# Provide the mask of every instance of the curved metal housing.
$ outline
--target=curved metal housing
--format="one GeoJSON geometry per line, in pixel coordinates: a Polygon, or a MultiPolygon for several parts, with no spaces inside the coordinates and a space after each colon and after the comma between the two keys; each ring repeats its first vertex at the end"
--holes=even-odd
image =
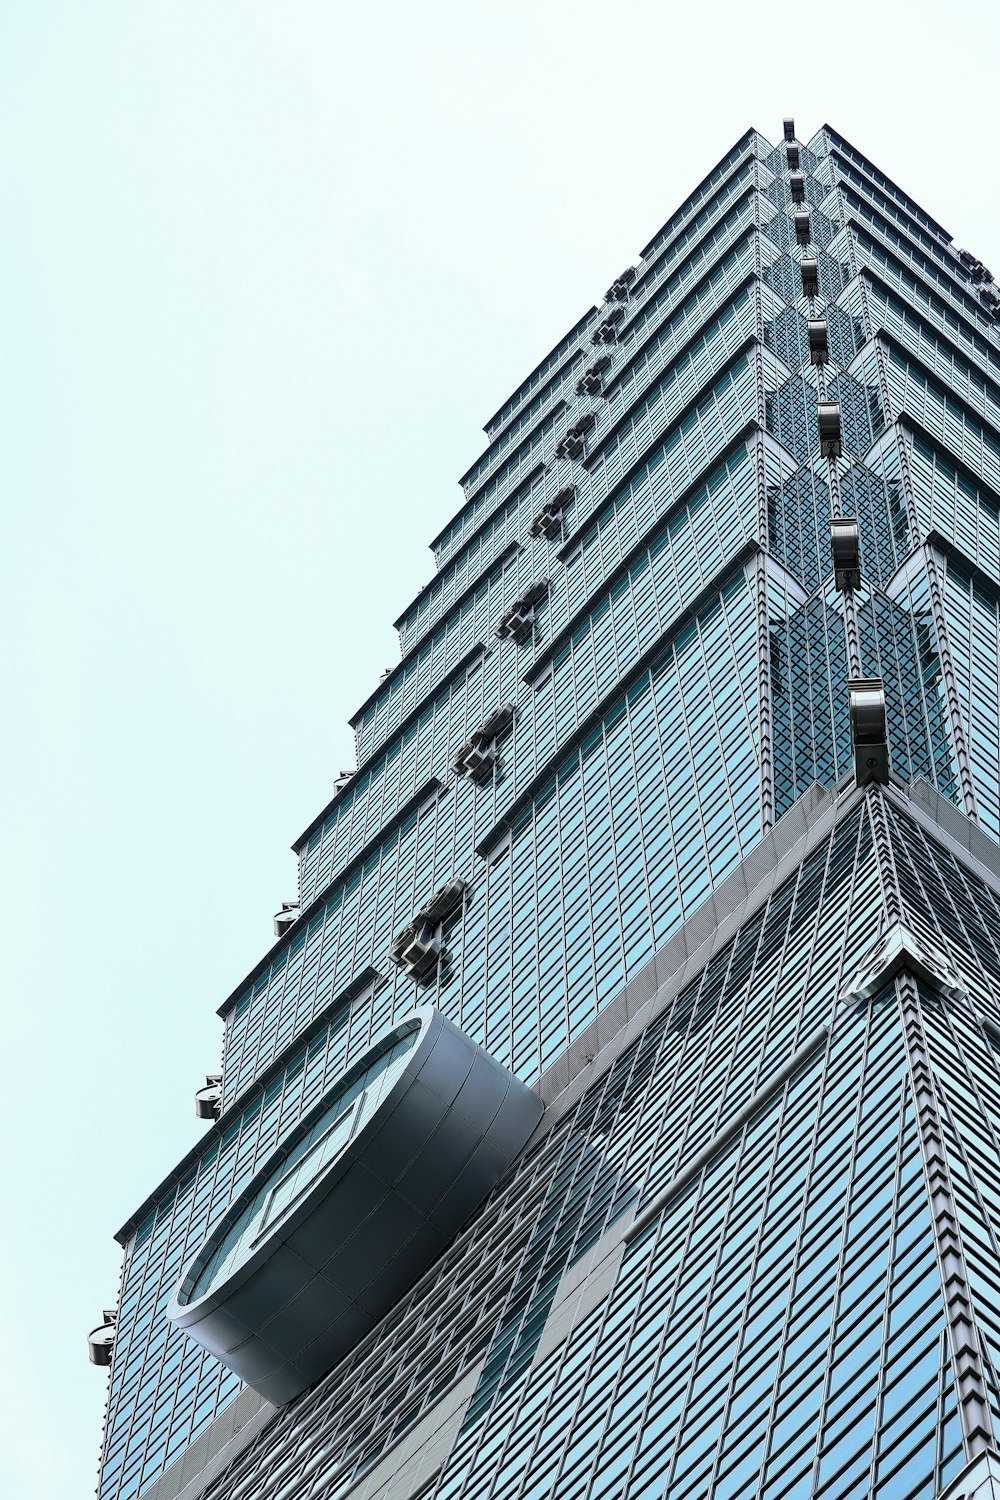
{"type": "Polygon", "coordinates": [[[841,457],[841,407],[839,402],[818,401],[817,406],[817,418],[821,455],[829,457],[841,457]]]}
{"type": "Polygon", "coordinates": [[[273,930],[276,938],[282,937],[300,916],[300,902],[296,901],[283,901],[280,910],[275,915],[273,921],[273,930]]]}
{"type": "Polygon", "coordinates": [[[814,258],[806,258],[801,261],[800,266],[803,297],[811,299],[816,297],[819,291],[818,270],[818,261],[814,258]]]}
{"type": "Polygon", "coordinates": [[[870,780],[888,783],[889,767],[884,687],[882,678],[851,679],[848,684],[852,738],[854,749],[856,778],[859,783],[870,780]]]}
{"type": "Polygon", "coordinates": [[[543,1113],[541,1098],[433,1007],[421,1006],[397,1023],[306,1115],[214,1227],[186,1269],[167,1311],[171,1320],[271,1402],[284,1403],[318,1380],[360,1340],[435,1261],[524,1146],[543,1113]],[[320,1142],[345,1119],[343,1100],[357,1080],[410,1038],[410,1049],[369,1116],[365,1115],[345,1146],[291,1195],[286,1184],[318,1147],[300,1154],[306,1140],[320,1142]],[[280,1212],[272,1206],[283,1195],[280,1212]]]}
{"type": "Polygon", "coordinates": [[[197,1118],[205,1120],[216,1120],[220,1117],[222,1110],[222,1074],[217,1074],[206,1075],[205,1086],[197,1090],[195,1094],[195,1113],[197,1118]]]}
{"type": "Polygon", "coordinates": [[[90,1362],[97,1366],[106,1367],[111,1364],[112,1354],[116,1331],[117,1310],[103,1310],[103,1322],[88,1335],[88,1354],[90,1362]]]}
{"type": "Polygon", "coordinates": [[[838,591],[851,591],[858,587],[860,580],[860,540],[858,523],[855,518],[841,517],[831,519],[831,547],[835,573],[835,585],[838,591]]]}
{"type": "Polygon", "coordinates": [[[817,319],[809,319],[807,324],[809,349],[811,363],[816,366],[825,365],[829,357],[828,334],[828,323],[826,317],[817,319]]]}
{"type": "Polygon", "coordinates": [[[798,210],[793,216],[797,243],[803,246],[809,245],[810,240],[810,215],[808,210],[798,210]]]}

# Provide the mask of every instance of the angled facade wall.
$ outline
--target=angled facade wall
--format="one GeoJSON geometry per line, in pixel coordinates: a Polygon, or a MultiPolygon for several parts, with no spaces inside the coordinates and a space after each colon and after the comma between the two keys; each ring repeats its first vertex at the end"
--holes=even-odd
{"type": "Polygon", "coordinates": [[[402,659],[355,715],[359,767],[299,838],[300,914],[221,1008],[225,1032],[220,1118],[120,1231],[124,1255],[100,1489],[101,1500],[410,1495],[440,1500],[792,1495],[933,1497],[991,1464],[1000,1424],[1000,1219],[1000,750],[1000,300],[988,272],[841,136],[826,126],[808,144],[747,134],[487,425],[488,449],[465,477],[463,507],[434,543],[437,575],[398,619],[402,659]],[[527,1149],[425,1277],[311,1390],[233,1432],[240,1379],[164,1316],[185,1264],[280,1144],[399,1017],[427,1002],[539,1094],[547,1109],[527,1149]],[[848,681],[882,679],[890,779],[856,784],[848,681]],[[829,527],[856,520],[861,578],[837,588],[829,527]],[[819,426],[836,409],[836,453],[819,426]]]}

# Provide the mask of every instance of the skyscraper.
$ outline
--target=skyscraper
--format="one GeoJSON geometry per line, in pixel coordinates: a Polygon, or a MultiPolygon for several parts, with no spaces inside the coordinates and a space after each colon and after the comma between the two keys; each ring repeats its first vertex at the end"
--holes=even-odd
{"type": "Polygon", "coordinates": [[[91,1339],[94,1357],[112,1360],[100,1500],[564,1499],[1000,1496],[1000,296],[987,269],[831,127],[800,144],[790,120],[776,148],[749,130],[487,424],[488,449],[463,478],[463,506],[432,544],[438,573],[397,620],[402,657],[353,717],[359,764],[298,840],[300,895],[276,917],[276,943],[224,1004],[223,1067],[198,1098],[210,1128],[119,1232],[125,1258],[118,1310],[91,1339]]]}

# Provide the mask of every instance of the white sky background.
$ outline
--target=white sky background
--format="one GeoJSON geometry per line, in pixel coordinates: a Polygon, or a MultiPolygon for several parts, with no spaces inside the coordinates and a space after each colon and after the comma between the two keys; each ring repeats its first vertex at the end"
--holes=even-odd
{"type": "Polygon", "coordinates": [[[222,1030],[214,1011],[271,942],[271,913],[297,888],[289,844],[330,796],[333,775],[355,763],[347,719],[399,655],[390,622],[433,572],[427,543],[460,504],[455,481],[484,447],[481,425],[750,124],[778,140],[783,113],[795,113],[801,139],[829,120],[1000,274],[1000,227],[996,202],[996,9],[985,3],[679,7],[640,0],[350,4],[329,0],[5,0],[0,5],[0,457],[4,519],[0,552],[4,758],[3,1239],[6,1343],[0,1375],[3,1492],[27,1500],[71,1500],[93,1489],[106,1376],[87,1365],[85,1335],[115,1298],[120,1255],[111,1234],[198,1136],[192,1092],[219,1061],[222,1030]]]}

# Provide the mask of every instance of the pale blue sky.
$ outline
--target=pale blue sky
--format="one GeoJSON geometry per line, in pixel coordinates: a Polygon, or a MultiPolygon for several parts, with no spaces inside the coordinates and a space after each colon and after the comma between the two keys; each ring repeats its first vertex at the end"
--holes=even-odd
{"type": "Polygon", "coordinates": [[[795,112],[803,138],[828,119],[1000,272],[1000,226],[995,199],[996,19],[993,5],[769,6],[561,3],[348,5],[331,0],[4,0],[0,5],[0,464],[3,472],[4,872],[4,1277],[8,1349],[0,1374],[3,1492],[32,1500],[67,1500],[92,1493],[106,1377],[86,1364],[85,1334],[116,1296],[119,1255],[111,1234],[197,1136],[191,1093],[220,1057],[218,1005],[270,942],[270,914],[296,888],[290,842],[329,796],[335,772],[354,763],[346,720],[398,653],[389,623],[433,570],[426,544],[458,505],[457,478],[482,449],[481,423],[632,258],[684,195],[751,122],[775,140],[783,112],[795,112]]]}

